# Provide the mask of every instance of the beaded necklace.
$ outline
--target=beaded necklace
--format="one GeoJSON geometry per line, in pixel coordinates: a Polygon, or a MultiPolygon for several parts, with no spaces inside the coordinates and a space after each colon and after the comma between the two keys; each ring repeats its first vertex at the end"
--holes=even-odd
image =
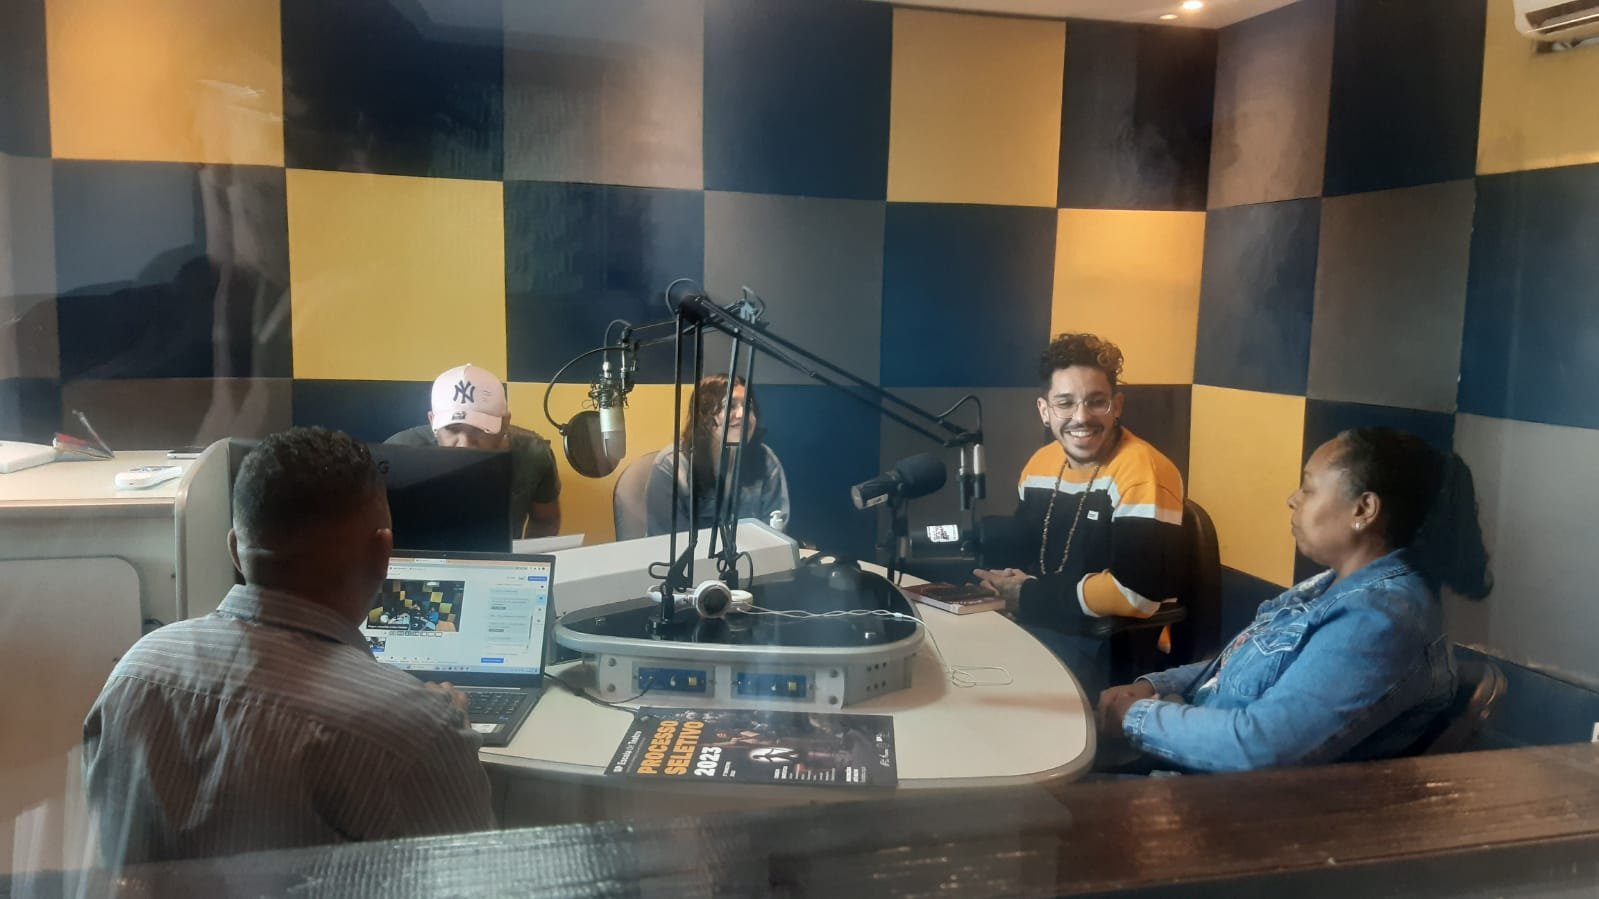
{"type": "Polygon", "coordinates": [[[1103,462],[1097,463],[1080,500],[1065,542],[1060,562],[1054,572],[1048,572],[1046,561],[1046,552],[1053,510],[1069,461],[1069,457],[1064,460],[1058,473],[1055,489],[1052,493],[1045,513],[1039,553],[1039,568],[1040,574],[1060,573],[1065,570],[1069,557],[1075,533],[1084,513],[1088,498],[1103,466],[1103,462]]]}

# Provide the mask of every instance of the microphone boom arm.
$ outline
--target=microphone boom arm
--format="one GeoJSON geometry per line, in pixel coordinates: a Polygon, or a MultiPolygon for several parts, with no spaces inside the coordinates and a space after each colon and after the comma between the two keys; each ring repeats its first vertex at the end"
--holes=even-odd
{"type": "MultiPolygon", "coordinates": [[[[704,336],[707,328],[733,339],[727,394],[721,405],[723,444],[716,449],[723,464],[717,466],[710,554],[718,563],[718,572],[731,587],[738,581],[736,532],[739,483],[743,449],[748,437],[748,405],[757,350],[820,384],[831,388],[944,448],[961,449],[961,505],[976,517],[972,496],[981,497],[982,406],[978,398],[969,394],[940,415],[920,407],[767,330],[757,311],[745,318],[734,314],[699,294],[681,294],[671,317],[634,326],[624,322],[619,342],[604,345],[579,355],[562,366],[551,379],[544,396],[544,411],[553,426],[565,433],[566,428],[550,415],[549,402],[554,386],[572,365],[595,354],[622,352],[622,396],[632,388],[628,356],[641,349],[670,342],[675,346],[673,428],[683,421],[684,350],[692,347],[692,383],[697,387],[703,375],[704,336]],[[740,425],[739,452],[731,455],[726,437],[741,348],[744,352],[744,395],[740,425]],[[974,429],[963,428],[948,418],[969,401],[975,403],[977,423],[974,429]],[[640,341],[634,338],[637,332],[673,327],[672,334],[640,341]],[[969,449],[978,462],[969,472],[966,460],[969,449]],[[731,482],[724,475],[730,454],[733,468],[731,482]],[[692,338],[690,347],[684,346],[684,338],[692,338]]],[[[650,566],[652,574],[665,566],[659,622],[669,624],[674,616],[677,594],[690,588],[693,557],[698,545],[698,516],[701,494],[695,481],[693,440],[679,447],[673,458],[671,531],[668,544],[669,561],[650,566]],[[688,534],[681,554],[678,550],[682,465],[688,464],[688,534]]],[[[678,281],[667,290],[669,302],[678,281]]]]}

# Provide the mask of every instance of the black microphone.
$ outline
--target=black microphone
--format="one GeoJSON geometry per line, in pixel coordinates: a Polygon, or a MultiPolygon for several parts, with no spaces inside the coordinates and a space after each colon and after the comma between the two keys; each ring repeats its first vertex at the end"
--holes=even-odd
{"type": "Polygon", "coordinates": [[[708,312],[712,315],[721,314],[752,325],[758,323],[764,312],[764,303],[746,287],[742,298],[726,305],[719,305],[705,290],[701,285],[689,278],[679,278],[669,284],[666,290],[666,304],[675,315],[686,307],[690,318],[706,318],[708,312]]]}
{"type": "Polygon", "coordinates": [[[692,303],[700,301],[711,302],[710,298],[701,285],[689,278],[679,278],[668,285],[666,292],[666,303],[669,309],[675,312],[686,302],[692,303]]]}
{"type": "Polygon", "coordinates": [[[891,471],[851,487],[851,498],[856,508],[863,510],[884,503],[895,497],[908,499],[927,495],[943,487],[947,479],[946,464],[930,453],[923,453],[898,461],[891,471]]]}

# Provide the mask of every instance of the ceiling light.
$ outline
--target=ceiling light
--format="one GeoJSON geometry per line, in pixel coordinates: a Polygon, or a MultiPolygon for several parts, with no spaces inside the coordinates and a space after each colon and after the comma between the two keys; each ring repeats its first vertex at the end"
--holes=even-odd
{"type": "Polygon", "coordinates": [[[1197,11],[1203,9],[1204,3],[1200,0],[1186,0],[1181,4],[1181,8],[1187,11],[1197,11]]]}
{"type": "Polygon", "coordinates": [[[1178,18],[1178,15],[1174,13],[1166,13],[1158,17],[1162,20],[1174,20],[1178,18]]]}

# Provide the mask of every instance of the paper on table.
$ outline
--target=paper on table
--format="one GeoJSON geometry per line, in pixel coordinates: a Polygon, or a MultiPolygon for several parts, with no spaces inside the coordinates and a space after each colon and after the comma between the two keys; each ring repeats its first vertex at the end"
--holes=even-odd
{"type": "Polygon", "coordinates": [[[581,546],[586,535],[581,533],[573,535],[560,535],[548,537],[520,539],[512,541],[512,552],[522,554],[534,554],[547,553],[581,546]]]}

